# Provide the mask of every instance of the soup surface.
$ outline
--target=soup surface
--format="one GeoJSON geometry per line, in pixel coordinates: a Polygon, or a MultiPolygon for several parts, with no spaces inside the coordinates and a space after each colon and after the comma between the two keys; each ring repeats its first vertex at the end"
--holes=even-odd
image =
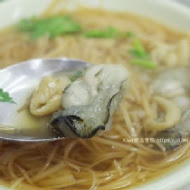
{"type": "MultiPolygon", "coordinates": [[[[163,174],[171,168],[179,164],[190,156],[188,139],[190,130],[187,126],[189,121],[190,97],[188,83],[190,70],[188,65],[190,60],[190,36],[170,29],[153,21],[126,13],[115,13],[98,10],[82,10],[71,12],[63,10],[56,13],[57,17],[64,18],[63,24],[67,21],[68,31],[64,28],[54,32],[55,27],[47,26],[47,22],[57,26],[54,22],[56,5],[49,8],[43,15],[33,20],[25,20],[25,26],[17,24],[0,32],[0,67],[3,68],[25,60],[40,57],[46,58],[59,57],[78,58],[94,64],[121,64],[130,72],[129,87],[116,114],[113,119],[113,128],[102,135],[87,139],[68,139],[60,141],[47,143],[16,143],[0,141],[0,167],[1,183],[14,188],[32,190],[37,189],[65,189],[69,190],[80,189],[93,189],[103,190],[124,189],[144,183],[163,174]],[[39,25],[45,26],[39,29],[39,25]],[[50,19],[44,22],[46,18],[50,19]]],[[[32,116],[28,108],[22,114],[30,118],[35,126],[39,116],[32,116]]]]}

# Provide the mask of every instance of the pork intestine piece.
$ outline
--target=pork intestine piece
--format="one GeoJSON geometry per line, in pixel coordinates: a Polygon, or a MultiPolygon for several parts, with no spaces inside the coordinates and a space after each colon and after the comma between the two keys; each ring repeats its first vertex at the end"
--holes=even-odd
{"type": "Polygon", "coordinates": [[[68,77],[65,76],[65,77],[56,78],[52,77],[47,77],[43,78],[35,92],[33,94],[30,103],[30,111],[33,115],[38,116],[43,116],[51,114],[57,111],[61,108],[61,105],[62,93],[66,86],[71,82],[68,77]]]}

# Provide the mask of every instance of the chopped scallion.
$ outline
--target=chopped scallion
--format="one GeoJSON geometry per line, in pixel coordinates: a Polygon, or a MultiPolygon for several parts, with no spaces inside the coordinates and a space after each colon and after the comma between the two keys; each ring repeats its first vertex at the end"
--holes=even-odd
{"type": "Polygon", "coordinates": [[[88,38],[93,38],[91,37],[96,38],[113,38],[118,36],[119,35],[119,31],[115,28],[110,26],[108,27],[104,30],[97,30],[99,29],[94,30],[90,30],[84,33],[84,36],[88,38]]]}
{"type": "Polygon", "coordinates": [[[129,62],[133,65],[139,66],[150,69],[154,69],[157,68],[157,64],[156,64],[152,61],[151,60],[137,59],[133,59],[129,62]]]}
{"type": "Polygon", "coordinates": [[[31,19],[24,19],[19,22],[17,26],[20,31],[29,33],[29,34],[32,39],[36,39],[42,36],[47,35],[51,38],[54,38],[60,35],[75,33],[81,31],[81,27],[80,24],[76,23],[70,16],[51,16],[53,17],[39,19],[35,18],[31,19]]]}

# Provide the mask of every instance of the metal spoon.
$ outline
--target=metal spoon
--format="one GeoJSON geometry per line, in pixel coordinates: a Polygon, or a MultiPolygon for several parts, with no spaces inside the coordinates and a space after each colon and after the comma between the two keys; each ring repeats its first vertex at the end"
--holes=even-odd
{"type": "Polygon", "coordinates": [[[58,72],[62,73],[67,72],[71,72],[84,69],[91,64],[78,60],[63,58],[58,58],[56,59],[36,59],[30,60],[8,67],[4,69],[0,70],[0,88],[10,93],[16,103],[17,104],[12,104],[8,103],[0,102],[0,139],[4,140],[28,142],[41,142],[52,141],[62,139],[60,138],[56,138],[50,135],[38,135],[26,126],[26,129],[18,129],[17,125],[18,113],[19,108],[24,104],[31,95],[33,91],[38,85],[41,79],[45,76],[54,74],[58,72]]]}

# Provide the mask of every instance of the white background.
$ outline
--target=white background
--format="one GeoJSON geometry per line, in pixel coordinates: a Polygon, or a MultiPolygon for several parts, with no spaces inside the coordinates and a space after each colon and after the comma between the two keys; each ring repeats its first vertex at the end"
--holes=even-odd
{"type": "MultiPolygon", "coordinates": [[[[190,0],[174,0],[181,3],[185,5],[186,6],[190,7],[190,0]]],[[[190,190],[190,185],[185,188],[182,190],[190,190]]]]}

